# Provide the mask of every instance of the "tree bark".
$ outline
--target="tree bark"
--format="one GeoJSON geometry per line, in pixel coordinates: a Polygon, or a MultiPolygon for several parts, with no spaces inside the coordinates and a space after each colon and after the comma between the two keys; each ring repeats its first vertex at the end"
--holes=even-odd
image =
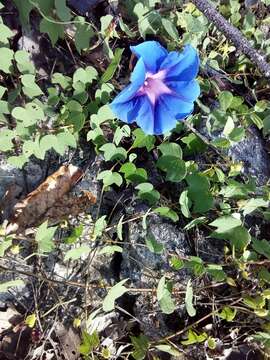
{"type": "Polygon", "coordinates": [[[237,49],[241,51],[244,54],[257,66],[260,71],[266,78],[270,78],[270,64],[266,61],[265,56],[261,54],[256,50],[252,46],[239,30],[232,25],[215,9],[213,5],[206,0],[191,0],[192,3],[205,15],[207,19],[217,27],[217,29],[225,35],[227,39],[234,43],[237,49]]]}

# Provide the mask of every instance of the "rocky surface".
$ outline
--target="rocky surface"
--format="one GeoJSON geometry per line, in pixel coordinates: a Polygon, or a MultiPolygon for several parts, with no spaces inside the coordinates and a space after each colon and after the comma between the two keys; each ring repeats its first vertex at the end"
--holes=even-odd
{"type": "Polygon", "coordinates": [[[230,148],[228,153],[234,161],[239,162],[243,162],[243,174],[254,177],[258,186],[261,186],[266,184],[270,177],[270,155],[266,149],[266,145],[259,131],[255,127],[250,127],[246,133],[245,139],[234,145],[230,148]]]}

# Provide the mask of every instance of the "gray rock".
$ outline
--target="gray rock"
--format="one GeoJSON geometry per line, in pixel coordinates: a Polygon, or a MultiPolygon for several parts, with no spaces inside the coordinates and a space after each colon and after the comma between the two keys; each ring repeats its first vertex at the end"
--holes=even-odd
{"type": "MultiPolygon", "coordinates": [[[[241,141],[235,144],[228,149],[228,151],[224,151],[224,155],[228,155],[236,162],[243,162],[243,168],[242,172],[244,176],[250,176],[254,177],[258,186],[261,186],[266,184],[270,177],[270,155],[266,149],[266,145],[262,135],[257,128],[251,126],[247,129],[245,138],[241,141]]],[[[212,132],[208,132],[204,120],[199,127],[199,132],[209,140],[214,140],[220,137],[222,133],[221,130],[216,130],[212,132]]],[[[198,163],[201,161],[199,160],[201,156],[197,156],[198,163]]]]}
{"type": "MultiPolygon", "coordinates": [[[[186,255],[190,254],[190,248],[187,240],[184,234],[179,227],[168,220],[157,215],[152,215],[147,218],[147,230],[143,229],[141,222],[130,222],[128,232],[128,242],[124,244],[123,257],[121,268],[121,278],[130,278],[135,287],[151,286],[159,278],[159,274],[162,274],[171,270],[169,263],[170,254],[186,255]],[[156,241],[164,246],[164,250],[161,255],[151,252],[145,244],[147,236],[151,236],[152,233],[156,241]]],[[[131,212],[133,214],[138,214],[140,207],[136,205],[131,212]]],[[[144,212],[147,212],[147,207],[145,205],[144,212]]]]}
{"type": "Polygon", "coordinates": [[[240,142],[236,144],[230,148],[228,153],[234,161],[242,161],[244,166],[243,171],[244,174],[250,176],[255,177],[257,185],[260,186],[266,184],[270,177],[270,155],[266,150],[264,141],[259,131],[253,127],[250,127],[246,133],[246,138],[240,142]]]}
{"type": "MultiPolygon", "coordinates": [[[[170,255],[176,254],[184,256],[189,255],[191,251],[187,239],[179,226],[164,218],[155,215],[147,217],[147,230],[144,229],[141,221],[133,222],[128,223],[128,229],[126,238],[123,247],[122,259],[120,273],[120,279],[129,278],[130,283],[129,287],[137,288],[152,289],[156,288],[160,279],[164,275],[174,278],[174,290],[184,290],[188,279],[187,270],[173,271],[169,264],[170,255]],[[159,255],[152,252],[146,247],[145,242],[147,236],[153,235],[158,243],[162,244],[165,247],[163,253],[159,255]]],[[[126,303],[133,303],[132,312],[136,318],[140,323],[140,330],[151,339],[156,340],[173,332],[179,325],[185,314],[185,310],[182,305],[178,306],[177,311],[173,314],[168,316],[162,313],[157,300],[152,291],[135,292],[126,303]]],[[[148,209],[145,205],[137,204],[138,205],[128,207],[127,211],[132,214],[145,213],[148,209]]]]}

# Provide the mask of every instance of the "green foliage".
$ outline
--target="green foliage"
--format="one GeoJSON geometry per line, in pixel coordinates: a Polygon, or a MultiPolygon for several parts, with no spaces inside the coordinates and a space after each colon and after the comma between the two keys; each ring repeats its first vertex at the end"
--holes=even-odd
{"type": "Polygon", "coordinates": [[[81,258],[82,255],[87,256],[91,250],[91,248],[89,246],[85,245],[70,250],[65,254],[64,261],[72,260],[76,260],[80,258],[81,258]]]}
{"type": "Polygon", "coordinates": [[[150,251],[156,254],[162,254],[164,250],[164,248],[163,244],[158,243],[155,238],[153,234],[151,232],[146,238],[146,245],[150,251]]]}
{"type": "MultiPolygon", "coordinates": [[[[241,56],[235,55],[236,48],[217,32],[191,2],[177,7],[173,2],[156,0],[122,2],[119,18],[109,14],[100,17],[100,22],[88,22],[86,17],[76,15],[69,7],[67,0],[12,0],[18,10],[21,24],[30,31],[29,15],[35,17],[43,38],[48,37],[59,53],[66,50],[66,40],[76,68],[63,74],[61,64],[55,63],[57,71],[45,78],[35,66],[33,57],[26,50],[18,50],[16,32],[4,23],[5,19],[0,19],[0,70],[1,74],[0,97],[0,151],[10,164],[22,168],[34,157],[42,163],[48,153],[64,158],[77,159],[87,145],[103,158],[102,170],[96,178],[103,184],[102,196],[98,201],[102,205],[104,192],[111,190],[130,194],[129,201],[148,204],[144,213],[130,214],[128,210],[115,224],[114,208],[111,214],[98,214],[89,240],[98,243],[98,250],[92,252],[102,261],[111,261],[111,255],[129,250],[118,242],[126,241],[126,230],[123,225],[140,219],[145,233],[143,245],[161,261],[168,257],[170,263],[162,266],[162,276],[158,283],[156,294],[160,310],[166,314],[173,314],[177,305],[186,307],[187,313],[185,320],[189,329],[184,340],[176,347],[203,343],[206,350],[215,350],[217,345],[216,332],[200,333],[200,327],[191,328],[192,317],[200,315],[201,287],[197,284],[204,283],[203,297],[207,296],[211,287],[211,305],[204,305],[208,311],[221,318],[217,325],[226,323],[224,338],[235,323],[242,323],[244,311],[249,312],[250,319],[256,324],[256,333],[249,334],[261,346],[270,347],[269,330],[269,295],[270,273],[266,263],[270,258],[269,238],[262,232],[270,220],[269,203],[269,183],[259,187],[254,181],[241,173],[248,166],[230,158],[229,148],[249,136],[250,126],[255,127],[267,138],[270,132],[269,102],[265,80],[259,76],[251,63],[241,56]],[[200,54],[202,71],[199,77],[201,92],[194,113],[184,122],[179,122],[175,130],[163,137],[147,135],[134,124],[122,124],[114,115],[109,104],[123,86],[128,83],[129,69],[135,65],[127,50],[128,44],[134,44],[149,36],[160,40],[170,50],[179,50],[186,43],[194,44],[200,54]],[[179,255],[180,248],[172,249],[152,234],[148,227],[151,216],[164,216],[164,223],[182,230],[194,247],[191,256],[179,255]],[[205,250],[200,249],[200,237],[216,239],[219,249],[224,248],[223,258],[216,263],[205,261],[205,250]],[[172,292],[172,283],[181,278],[181,271],[191,275],[184,292],[172,292]],[[229,296],[215,303],[216,296],[220,298],[220,282],[229,296]],[[229,301],[232,287],[237,306],[229,301]],[[255,232],[250,217],[255,218],[258,227],[255,232]],[[112,229],[118,237],[107,241],[112,229]],[[242,281],[246,291],[238,289],[242,281]],[[99,70],[87,64],[97,64],[99,70]]],[[[232,0],[228,3],[217,3],[216,7],[233,24],[238,27],[256,49],[266,51],[270,44],[262,29],[269,24],[269,19],[252,7],[252,13],[237,0],[232,0]]],[[[158,350],[174,356],[180,356],[173,343],[151,342],[142,334],[131,338],[133,359],[145,359],[149,353],[158,350]]],[[[83,224],[73,229],[70,235],[64,239],[64,247],[72,245],[63,257],[65,262],[86,258],[93,247],[82,242],[83,224]]],[[[36,231],[35,240],[39,255],[45,256],[53,251],[62,251],[62,244],[53,240],[56,230],[45,222],[36,231]]],[[[109,349],[101,346],[97,332],[88,333],[82,329],[82,342],[79,352],[86,358],[100,356],[108,359],[111,355],[109,349]]],[[[128,291],[125,279],[109,289],[103,303],[103,312],[115,310],[115,301],[128,291]]],[[[23,245],[14,235],[0,238],[0,257],[10,257],[23,245]]],[[[24,284],[19,280],[0,284],[0,291],[7,291],[10,287],[24,284]]],[[[127,205],[126,199],[120,199],[116,206],[127,205]]],[[[262,9],[270,2],[263,0],[262,9]]],[[[239,339],[246,340],[241,332],[239,339]]]]}
{"type": "Polygon", "coordinates": [[[166,277],[164,275],[159,281],[157,289],[157,298],[161,309],[163,313],[168,314],[172,314],[175,310],[175,305],[174,300],[173,300],[171,295],[172,291],[172,285],[171,283],[166,281],[166,277]]]}
{"type": "Polygon", "coordinates": [[[79,348],[80,354],[85,355],[89,355],[94,349],[98,347],[100,342],[99,337],[97,332],[95,330],[92,334],[88,334],[84,329],[82,332],[82,342],[79,348]]]}
{"type": "Polygon", "coordinates": [[[185,303],[186,309],[188,313],[188,315],[192,317],[196,315],[196,310],[193,305],[193,292],[192,283],[190,279],[187,284],[186,292],[185,297],[185,303]]]}
{"type": "Polygon", "coordinates": [[[186,167],[185,163],[182,159],[182,151],[179,145],[175,143],[164,143],[158,147],[162,154],[160,158],[158,159],[157,163],[157,167],[166,172],[166,180],[173,182],[179,182],[185,178],[186,174],[186,167]]]}
{"type": "Polygon", "coordinates": [[[50,253],[55,247],[53,240],[54,235],[57,229],[57,227],[48,227],[48,222],[46,221],[38,227],[35,237],[38,247],[38,252],[41,254],[46,253],[50,253]]]}
{"type": "Polygon", "coordinates": [[[131,341],[134,348],[133,352],[132,353],[132,357],[136,360],[141,360],[145,359],[148,349],[150,345],[148,338],[144,335],[142,334],[137,337],[133,336],[131,336],[131,341]]]}
{"type": "Polygon", "coordinates": [[[106,296],[103,301],[103,310],[106,312],[112,311],[115,307],[115,301],[120,297],[127,292],[128,292],[128,289],[122,285],[127,282],[128,279],[124,279],[115,285],[109,290],[107,295],[106,296]]]}
{"type": "Polygon", "coordinates": [[[200,334],[198,334],[194,331],[190,329],[188,332],[188,336],[187,340],[181,341],[181,345],[182,344],[186,346],[193,344],[204,342],[207,338],[207,334],[205,332],[200,334]]]}

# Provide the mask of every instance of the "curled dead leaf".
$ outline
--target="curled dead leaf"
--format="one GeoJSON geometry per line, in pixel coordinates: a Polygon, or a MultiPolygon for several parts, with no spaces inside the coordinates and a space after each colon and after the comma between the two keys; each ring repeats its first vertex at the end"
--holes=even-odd
{"type": "Polygon", "coordinates": [[[96,202],[95,196],[88,192],[86,192],[81,196],[77,197],[67,194],[76,183],[81,179],[83,172],[80,168],[70,164],[62,166],[54,173],[50,176],[35,190],[29,194],[26,198],[15,205],[8,225],[6,229],[6,234],[15,233],[20,233],[28,228],[39,225],[44,221],[49,220],[52,222],[56,222],[71,215],[75,216],[84,211],[86,207],[96,202]]]}

